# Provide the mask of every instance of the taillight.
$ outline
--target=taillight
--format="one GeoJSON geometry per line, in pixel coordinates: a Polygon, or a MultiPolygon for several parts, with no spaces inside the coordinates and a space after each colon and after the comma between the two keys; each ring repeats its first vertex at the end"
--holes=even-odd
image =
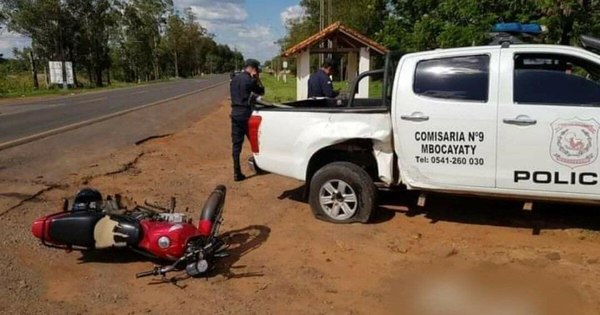
{"type": "Polygon", "coordinates": [[[251,116],[248,122],[248,133],[251,146],[251,149],[253,153],[259,153],[259,135],[258,135],[261,122],[262,122],[262,117],[260,116],[253,116],[255,115],[251,116]]]}

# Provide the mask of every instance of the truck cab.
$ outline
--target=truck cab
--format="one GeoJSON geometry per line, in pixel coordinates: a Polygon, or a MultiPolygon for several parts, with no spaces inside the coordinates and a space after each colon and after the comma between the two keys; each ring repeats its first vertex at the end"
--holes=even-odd
{"type": "Polygon", "coordinates": [[[550,45],[504,44],[499,45],[439,50],[403,55],[397,64],[389,57],[385,69],[359,75],[348,100],[307,100],[288,104],[282,108],[263,107],[257,109],[249,122],[256,165],[264,170],[306,181],[311,208],[318,218],[337,223],[367,222],[377,204],[377,186],[393,187],[402,185],[411,190],[507,197],[525,200],[552,200],[578,202],[600,202],[600,166],[598,144],[600,124],[600,56],[580,48],[550,45]],[[360,80],[382,81],[381,93],[367,99],[355,99],[360,80]]]}
{"type": "Polygon", "coordinates": [[[600,69],[600,57],[582,49],[570,47],[534,45],[514,45],[507,47],[482,47],[409,55],[404,58],[394,85],[396,90],[392,109],[393,125],[399,136],[395,138],[395,147],[403,183],[413,188],[429,188],[445,190],[472,190],[528,196],[586,199],[592,196],[598,197],[598,135],[600,112],[600,85],[597,80],[600,69]]]}

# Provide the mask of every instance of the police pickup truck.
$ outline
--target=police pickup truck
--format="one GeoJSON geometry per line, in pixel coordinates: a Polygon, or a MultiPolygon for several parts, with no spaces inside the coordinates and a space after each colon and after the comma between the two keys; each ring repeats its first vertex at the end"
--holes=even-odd
{"type": "Polygon", "coordinates": [[[317,99],[297,101],[282,107],[256,108],[249,122],[249,135],[256,165],[263,170],[307,182],[309,202],[316,217],[334,223],[367,222],[376,206],[377,188],[402,186],[414,190],[517,198],[530,205],[533,200],[547,200],[592,203],[600,203],[600,168],[598,136],[600,125],[600,56],[590,51],[600,51],[600,40],[587,37],[581,40],[586,49],[552,45],[515,44],[508,41],[489,46],[439,50],[402,55],[397,62],[389,55],[384,69],[362,73],[357,79],[348,99],[337,100],[317,99]],[[360,99],[356,94],[361,80],[371,80],[370,84],[381,83],[381,96],[360,99]]]}

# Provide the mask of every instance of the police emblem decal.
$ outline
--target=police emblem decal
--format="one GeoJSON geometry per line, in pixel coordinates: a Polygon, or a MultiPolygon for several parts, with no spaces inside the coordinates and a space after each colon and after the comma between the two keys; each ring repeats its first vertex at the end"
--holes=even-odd
{"type": "Polygon", "coordinates": [[[597,159],[598,153],[598,136],[600,125],[595,119],[583,120],[578,118],[568,119],[558,119],[551,124],[553,132],[550,151],[551,156],[554,161],[558,163],[572,168],[572,169],[592,164],[597,159]]]}

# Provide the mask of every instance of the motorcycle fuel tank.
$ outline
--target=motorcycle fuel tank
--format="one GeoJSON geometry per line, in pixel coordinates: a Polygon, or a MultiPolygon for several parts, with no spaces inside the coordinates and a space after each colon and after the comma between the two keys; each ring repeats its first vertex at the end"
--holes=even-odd
{"type": "Polygon", "coordinates": [[[171,260],[176,260],[185,254],[188,241],[192,238],[200,235],[199,231],[194,225],[187,223],[180,223],[174,224],[169,222],[144,220],[140,222],[143,232],[143,238],[139,244],[139,247],[160,258],[171,260]]]}

